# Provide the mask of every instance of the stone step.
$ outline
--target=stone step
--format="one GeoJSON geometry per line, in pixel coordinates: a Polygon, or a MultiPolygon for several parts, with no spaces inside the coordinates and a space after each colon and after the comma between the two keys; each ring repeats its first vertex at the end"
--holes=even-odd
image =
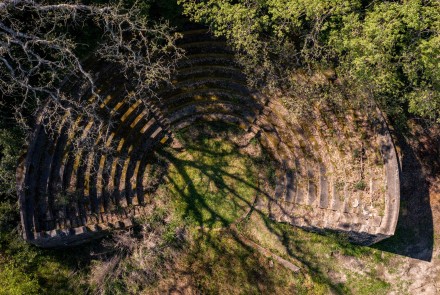
{"type": "Polygon", "coordinates": [[[183,40],[184,43],[180,44],[179,47],[185,50],[186,56],[190,57],[192,54],[215,53],[221,54],[224,53],[233,53],[233,52],[230,48],[225,46],[227,42],[223,41],[217,41],[212,40],[193,42],[184,42],[187,40],[183,40]]]}
{"type": "Polygon", "coordinates": [[[311,165],[306,168],[307,178],[307,205],[314,207],[318,206],[317,205],[318,184],[317,177],[317,172],[314,166],[311,165]]]}
{"type": "Polygon", "coordinates": [[[233,90],[240,94],[245,95],[249,94],[246,84],[242,81],[238,81],[232,78],[214,77],[200,77],[202,78],[191,79],[179,81],[173,85],[173,88],[168,88],[158,92],[158,95],[166,100],[166,97],[173,96],[181,93],[182,89],[185,91],[191,91],[199,89],[216,88],[233,90]]]}
{"type": "Polygon", "coordinates": [[[183,117],[173,123],[172,127],[173,131],[177,131],[187,127],[192,124],[200,120],[201,121],[209,122],[218,121],[237,125],[244,130],[246,130],[252,125],[247,121],[242,118],[242,117],[235,114],[210,113],[209,113],[199,113],[189,117],[183,117]]]}
{"type": "Polygon", "coordinates": [[[175,76],[172,82],[175,83],[178,81],[191,80],[211,77],[212,78],[231,78],[243,84],[247,84],[246,76],[236,68],[224,66],[218,66],[210,68],[205,66],[201,67],[200,65],[195,67],[190,67],[178,72],[180,73],[175,76]]]}
{"type": "Polygon", "coordinates": [[[84,189],[83,193],[85,198],[88,198],[90,201],[90,214],[95,213],[100,213],[100,207],[99,201],[97,196],[96,185],[97,187],[95,175],[95,167],[100,167],[98,162],[100,157],[95,153],[89,153],[87,163],[85,174],[85,178],[84,189]]]}
{"type": "Polygon", "coordinates": [[[195,102],[206,101],[228,101],[233,103],[237,103],[244,104],[249,107],[253,107],[257,110],[261,108],[261,106],[255,103],[249,96],[245,96],[239,93],[234,92],[221,89],[197,89],[197,90],[185,92],[175,96],[169,97],[163,100],[163,109],[164,113],[168,113],[172,110],[176,108],[184,106],[195,102]]]}
{"type": "Polygon", "coordinates": [[[41,163],[43,159],[45,149],[49,143],[48,138],[42,126],[40,124],[36,130],[33,143],[29,150],[26,162],[26,168],[25,193],[25,200],[23,200],[25,204],[29,220],[33,222],[30,232],[43,230],[42,225],[40,225],[41,218],[38,214],[41,212],[40,208],[45,208],[46,204],[44,199],[39,198],[37,189],[41,163]]]}
{"type": "Polygon", "coordinates": [[[276,170],[276,176],[275,174],[276,179],[276,183],[273,200],[278,201],[282,201],[282,198],[285,192],[286,182],[286,175],[279,170],[276,170]]]}
{"type": "Polygon", "coordinates": [[[185,107],[180,109],[169,115],[169,119],[172,125],[176,122],[181,120],[186,117],[193,116],[197,114],[207,113],[212,114],[218,113],[223,114],[235,114],[240,116],[246,121],[250,123],[252,122],[255,115],[250,112],[250,110],[239,105],[227,103],[227,102],[222,103],[216,102],[215,103],[211,103],[199,104],[191,104],[185,107]]]}
{"type": "Polygon", "coordinates": [[[183,40],[186,40],[194,36],[200,37],[205,39],[206,38],[212,38],[208,28],[197,28],[199,29],[195,29],[178,32],[183,36],[183,40]]]}
{"type": "Polygon", "coordinates": [[[201,47],[204,48],[212,48],[222,50],[226,48],[227,48],[227,44],[225,40],[215,39],[201,40],[197,40],[194,38],[192,39],[188,38],[184,38],[179,42],[178,47],[182,48],[186,50],[193,48],[201,47]]]}
{"type": "MultiPolygon", "coordinates": [[[[40,163],[38,167],[38,173],[36,177],[38,177],[38,188],[36,193],[36,197],[39,201],[39,214],[40,218],[45,219],[53,219],[53,213],[51,209],[53,206],[53,199],[49,192],[49,181],[52,168],[53,160],[59,136],[55,136],[57,137],[48,141],[48,145],[44,150],[40,163]]],[[[48,230],[50,225],[45,226],[41,226],[46,230],[48,230]]]]}
{"type": "Polygon", "coordinates": [[[57,197],[62,191],[62,166],[63,160],[66,150],[66,146],[68,143],[68,137],[66,133],[67,127],[64,126],[62,131],[61,131],[57,141],[52,161],[50,174],[48,182],[49,186],[47,192],[51,199],[49,207],[51,211],[50,216],[55,219],[59,208],[62,207],[58,203],[57,197]]]}
{"type": "Polygon", "coordinates": [[[197,74],[201,73],[209,76],[216,75],[221,75],[219,76],[228,75],[236,77],[240,77],[243,80],[245,80],[246,76],[240,69],[235,66],[229,65],[196,65],[191,67],[183,68],[178,68],[175,76],[176,80],[186,80],[186,77],[190,75],[197,74]]]}
{"type": "Polygon", "coordinates": [[[191,67],[202,65],[202,66],[206,65],[223,66],[237,66],[237,63],[234,58],[234,55],[229,53],[221,53],[223,54],[215,53],[205,53],[201,54],[192,54],[192,55],[182,59],[177,63],[177,67],[179,70],[191,67]]]}
{"type": "Polygon", "coordinates": [[[325,209],[329,207],[329,186],[328,179],[326,173],[326,167],[322,164],[320,164],[319,171],[319,182],[320,180],[319,189],[320,187],[319,194],[320,198],[319,202],[319,206],[321,209],[325,209]]]}
{"type": "Polygon", "coordinates": [[[176,45],[179,46],[183,44],[190,43],[198,42],[217,41],[223,41],[226,39],[222,37],[216,37],[209,33],[209,30],[205,30],[203,33],[202,30],[192,30],[194,31],[190,31],[182,32],[183,38],[177,40],[176,45]],[[196,33],[197,31],[201,32],[202,33],[196,33]]]}
{"type": "Polygon", "coordinates": [[[346,194],[345,192],[347,188],[346,189],[346,185],[344,182],[334,178],[333,177],[331,183],[332,189],[330,207],[330,208],[335,211],[343,211],[343,206],[346,194]]]}
{"type": "Polygon", "coordinates": [[[296,199],[296,193],[297,187],[295,184],[295,173],[293,170],[289,169],[286,172],[286,190],[285,201],[289,203],[294,203],[296,199]]]}

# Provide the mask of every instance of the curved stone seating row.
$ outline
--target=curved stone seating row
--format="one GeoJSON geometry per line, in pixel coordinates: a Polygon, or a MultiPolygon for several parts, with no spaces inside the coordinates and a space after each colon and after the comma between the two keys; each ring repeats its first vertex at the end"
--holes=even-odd
{"type": "MultiPolygon", "coordinates": [[[[227,79],[228,71],[211,70],[208,68],[224,67],[224,59],[215,60],[223,51],[212,50],[202,55],[198,52],[189,52],[184,63],[180,65],[174,82],[175,88],[166,92],[162,93],[161,108],[169,119],[173,129],[177,130],[185,127],[197,120],[218,120],[239,125],[250,132],[249,139],[257,135],[264,147],[280,165],[276,173],[277,183],[272,196],[266,208],[259,208],[267,211],[273,219],[311,230],[319,231],[330,230],[346,233],[351,241],[362,244],[372,244],[394,233],[399,209],[399,181],[397,159],[386,127],[378,112],[375,117],[375,126],[369,126],[367,120],[353,118],[354,112],[343,117],[337,116],[334,110],[317,110],[318,115],[308,122],[290,122],[288,111],[273,98],[256,98],[246,86],[244,80],[227,79]],[[359,164],[357,158],[369,164],[361,168],[361,177],[357,174],[359,164]],[[355,128],[350,125],[357,122],[360,126],[355,128]],[[360,153],[355,160],[351,154],[360,153]]],[[[208,43],[212,38],[203,43],[204,36],[196,37],[198,31],[185,33],[181,45],[186,48],[208,43]]],[[[241,70],[232,62],[225,67],[237,69],[233,73],[241,70]]]]}
{"type": "Polygon", "coordinates": [[[202,54],[196,54],[191,56],[191,58],[187,57],[178,62],[179,68],[192,67],[199,65],[207,65],[230,66],[238,66],[234,59],[234,55],[229,53],[204,53],[202,54]]]}
{"type": "Polygon", "coordinates": [[[100,151],[88,150],[73,150],[71,134],[86,136],[94,126],[94,122],[78,117],[74,126],[63,126],[55,136],[49,138],[44,130],[44,121],[39,123],[25,157],[17,172],[21,212],[25,239],[40,246],[48,247],[65,245],[88,239],[92,236],[102,235],[107,229],[130,227],[129,217],[135,215],[139,206],[148,202],[147,187],[149,174],[148,167],[156,143],[166,143],[171,136],[169,129],[169,122],[160,114],[160,110],[151,103],[144,103],[139,100],[130,100],[125,97],[123,88],[111,87],[110,74],[103,73],[95,83],[100,86],[102,96],[106,98],[101,105],[102,112],[106,112],[117,124],[111,129],[108,138],[100,134],[94,139],[115,148],[115,154],[106,154],[100,151]]]}
{"type": "Polygon", "coordinates": [[[160,97],[165,98],[170,96],[174,96],[182,93],[182,91],[188,92],[203,89],[208,89],[213,88],[228,89],[233,90],[240,94],[247,95],[248,91],[241,81],[238,81],[232,77],[233,78],[213,77],[205,77],[201,78],[197,78],[180,81],[174,84],[172,88],[171,87],[165,90],[159,92],[160,97]]]}
{"type": "MultiPolygon", "coordinates": [[[[330,230],[346,233],[352,241],[362,244],[371,244],[393,234],[396,226],[399,206],[399,179],[396,155],[384,121],[378,112],[373,125],[354,112],[339,116],[331,109],[316,110],[314,117],[305,122],[292,121],[287,110],[275,99],[248,89],[245,78],[224,41],[212,38],[206,29],[189,25],[178,45],[187,50],[187,56],[179,62],[172,86],[159,90],[159,101],[145,104],[138,100],[130,100],[124,96],[124,90],[111,81],[112,68],[106,64],[97,78],[100,94],[106,98],[101,105],[102,111],[109,113],[117,123],[107,138],[103,133],[97,140],[114,147],[117,153],[110,155],[97,151],[72,151],[71,133],[86,136],[94,126],[94,122],[79,118],[74,126],[63,126],[54,139],[45,135],[42,121],[38,126],[27,154],[17,172],[23,226],[25,238],[33,243],[48,247],[76,243],[104,234],[113,228],[131,227],[130,217],[136,215],[149,201],[149,194],[154,193],[155,180],[151,172],[151,156],[158,143],[166,143],[172,140],[171,130],[179,130],[197,121],[220,121],[235,124],[247,131],[246,139],[258,138],[267,151],[277,163],[276,184],[267,200],[258,202],[258,208],[276,220],[315,231],[330,230]]],[[[74,90],[75,84],[65,84],[74,90]]],[[[85,98],[87,93],[80,92],[85,98]]]]}
{"type": "Polygon", "coordinates": [[[208,102],[189,104],[170,114],[168,118],[172,123],[178,121],[184,117],[188,117],[200,113],[216,113],[235,114],[239,114],[243,118],[248,119],[248,121],[251,121],[254,115],[252,110],[244,110],[242,105],[228,103],[226,102],[206,101],[208,102]]]}
{"type": "MultiPolygon", "coordinates": [[[[283,111],[283,106],[272,99],[268,107],[272,113],[257,122],[265,134],[265,146],[276,154],[278,159],[281,163],[284,171],[278,180],[278,188],[274,197],[274,204],[270,205],[272,218],[308,229],[319,231],[326,229],[345,233],[353,242],[368,245],[394,234],[399,210],[399,176],[396,155],[389,135],[383,120],[378,120],[375,136],[368,139],[374,142],[367,150],[379,153],[381,164],[365,168],[362,182],[356,182],[357,176],[346,174],[341,176],[334,172],[338,170],[343,170],[346,163],[335,161],[339,159],[344,159],[343,152],[332,149],[325,140],[331,138],[319,133],[321,121],[317,118],[304,124],[288,124],[279,113],[283,111]]],[[[364,161],[376,161],[377,154],[365,155],[364,161]]],[[[348,151],[355,151],[354,143],[344,143],[348,151]]],[[[348,134],[339,134],[340,140],[348,140],[348,134]]],[[[337,128],[335,123],[329,130],[337,128]]]]}
{"type": "Polygon", "coordinates": [[[197,90],[183,92],[173,96],[168,97],[163,103],[163,108],[161,109],[169,112],[179,107],[184,106],[190,103],[199,102],[214,101],[227,101],[233,103],[240,104],[244,104],[249,107],[258,107],[260,106],[251,100],[250,101],[248,96],[228,90],[224,89],[216,88],[208,88],[204,89],[195,89],[197,90]]]}
{"type": "Polygon", "coordinates": [[[201,40],[203,41],[191,42],[187,42],[180,44],[181,48],[185,49],[186,53],[189,54],[198,54],[209,53],[214,51],[217,53],[232,53],[232,50],[227,47],[225,41],[209,40],[201,40]]]}
{"type": "Polygon", "coordinates": [[[230,78],[232,77],[238,81],[246,82],[246,78],[244,74],[240,70],[235,67],[231,66],[225,66],[219,65],[215,66],[211,65],[208,66],[204,65],[195,65],[185,68],[179,68],[179,71],[175,77],[179,80],[183,80],[187,79],[191,77],[194,78],[209,77],[230,78]]]}

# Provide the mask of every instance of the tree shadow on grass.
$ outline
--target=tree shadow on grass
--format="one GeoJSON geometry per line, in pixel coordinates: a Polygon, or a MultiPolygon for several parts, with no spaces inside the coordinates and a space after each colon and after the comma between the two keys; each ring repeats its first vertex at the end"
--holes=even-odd
{"type": "Polygon", "coordinates": [[[212,229],[215,223],[219,220],[223,227],[229,226],[231,222],[229,219],[222,215],[206,202],[206,195],[204,194],[209,189],[206,187],[205,192],[199,192],[200,188],[196,187],[192,178],[189,174],[186,169],[190,167],[197,169],[201,174],[207,178],[206,185],[207,186],[212,182],[221,190],[229,193],[235,197],[231,200],[236,207],[240,201],[250,207],[252,203],[239,195],[235,190],[235,189],[227,185],[224,178],[225,176],[230,177],[249,186],[249,189],[258,189],[255,186],[243,179],[227,172],[223,168],[227,163],[219,166],[200,163],[196,160],[184,160],[178,158],[166,151],[160,151],[161,155],[167,158],[174,166],[186,185],[184,188],[180,188],[178,184],[172,179],[168,179],[171,183],[176,191],[186,203],[184,215],[186,217],[190,216],[194,218],[197,223],[200,227],[205,227],[212,229]],[[210,214],[210,218],[203,220],[202,210],[206,211],[210,214]]]}
{"type": "MultiPolygon", "coordinates": [[[[185,204],[183,212],[183,219],[191,218],[199,229],[200,234],[195,241],[195,247],[194,260],[191,268],[199,270],[206,269],[203,273],[209,276],[216,275],[211,271],[222,271],[216,264],[222,265],[226,269],[230,268],[230,272],[221,274],[231,281],[238,277],[247,282],[249,286],[255,286],[260,293],[273,293],[276,288],[277,280],[266,266],[260,265],[268,262],[266,257],[252,254],[257,251],[245,243],[240,237],[240,233],[229,230],[229,226],[239,220],[247,218],[252,214],[257,214],[266,221],[264,226],[280,241],[289,257],[301,263],[302,272],[295,275],[304,280],[306,275],[313,281],[325,285],[335,294],[345,294],[347,290],[343,285],[333,283],[323,270],[319,268],[319,260],[318,256],[302,255],[308,251],[307,246],[290,239],[288,233],[282,230],[278,224],[268,218],[266,213],[255,207],[257,197],[268,199],[272,198],[260,188],[258,182],[251,181],[244,176],[231,173],[227,170],[227,166],[233,164],[220,160],[214,163],[206,163],[198,159],[181,159],[172,152],[165,149],[157,152],[169,162],[183,181],[184,185],[178,183],[172,178],[167,179],[175,192],[185,204]],[[228,196],[230,202],[234,203],[234,208],[240,211],[242,216],[234,221],[230,221],[230,216],[224,215],[224,211],[219,210],[219,205],[206,200],[207,187],[212,182],[228,196]],[[252,201],[238,192],[236,186],[225,181],[226,177],[256,193],[252,201]],[[195,186],[193,176],[187,169],[196,169],[203,178],[204,184],[195,186]],[[256,261],[256,256],[260,258],[267,261],[256,261]],[[230,244],[222,244],[222,240],[230,244]]],[[[188,149],[214,157],[230,156],[229,152],[211,150],[193,143],[184,146],[188,149]]],[[[196,277],[203,277],[202,274],[192,273],[196,277]]],[[[305,288],[300,284],[294,284],[299,288],[305,288]]],[[[260,159],[253,159],[254,161],[263,161],[260,159]]],[[[264,165],[259,169],[266,169],[264,165]]]]}
{"type": "MultiPolygon", "coordinates": [[[[254,250],[228,231],[226,230],[231,223],[230,216],[223,215],[216,207],[206,201],[206,193],[210,182],[214,183],[219,189],[232,195],[233,206],[239,210],[244,211],[248,208],[242,208],[243,204],[249,208],[252,204],[240,196],[233,187],[228,186],[224,177],[234,177],[238,181],[246,182],[246,180],[230,174],[223,169],[228,163],[217,163],[211,165],[195,160],[180,159],[166,151],[160,151],[161,156],[165,157],[176,169],[186,186],[182,187],[171,178],[168,179],[175,191],[186,204],[183,214],[183,219],[191,218],[199,228],[199,234],[195,237],[191,252],[188,257],[189,268],[191,276],[200,291],[204,293],[231,292],[234,284],[230,284],[240,279],[243,292],[270,294],[274,292],[275,284],[271,275],[266,268],[260,267],[258,256],[254,256],[254,250]],[[193,184],[194,180],[187,170],[189,168],[197,169],[207,180],[203,186],[193,184]],[[205,283],[207,278],[211,279],[210,284],[205,283]]],[[[214,156],[223,156],[230,153],[211,153],[207,150],[198,150],[214,156]]],[[[254,189],[249,182],[249,189],[254,189]]]]}

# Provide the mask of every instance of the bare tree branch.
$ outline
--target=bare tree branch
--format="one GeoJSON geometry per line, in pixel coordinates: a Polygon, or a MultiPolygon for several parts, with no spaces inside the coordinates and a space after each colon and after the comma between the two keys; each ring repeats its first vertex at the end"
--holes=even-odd
{"type": "Polygon", "coordinates": [[[14,99],[15,117],[21,125],[29,130],[31,123],[25,114],[31,111],[40,122],[44,122],[46,131],[51,134],[55,134],[61,130],[61,124],[72,127],[80,116],[84,122],[94,122],[86,136],[77,136],[73,140],[77,147],[109,148],[106,144],[106,136],[114,123],[111,116],[102,111],[104,99],[99,93],[96,83],[97,74],[92,72],[100,70],[84,66],[76,51],[78,45],[71,31],[84,29],[99,28],[99,45],[93,50],[96,57],[118,65],[118,71],[127,82],[125,87],[129,105],[141,100],[147,108],[147,100],[157,97],[155,91],[160,84],[168,82],[177,60],[184,54],[174,44],[179,35],[173,34],[167,23],[149,23],[135,7],[124,9],[120,6],[99,6],[70,3],[52,4],[27,0],[7,0],[0,3],[0,92],[3,98],[14,99]]]}

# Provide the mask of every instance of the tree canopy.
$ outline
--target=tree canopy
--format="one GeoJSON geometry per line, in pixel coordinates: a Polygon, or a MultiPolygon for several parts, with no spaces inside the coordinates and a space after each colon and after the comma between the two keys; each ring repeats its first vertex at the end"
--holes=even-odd
{"type": "Polygon", "coordinates": [[[440,121],[440,3],[436,1],[408,0],[404,1],[292,0],[241,0],[237,1],[223,0],[218,1],[208,0],[200,1],[180,0],[186,14],[194,20],[208,24],[216,34],[225,36],[244,59],[243,63],[251,74],[254,82],[287,87],[291,82],[289,78],[296,69],[334,68],[339,77],[353,81],[372,93],[381,106],[394,112],[403,110],[433,120],[440,121]]]}

